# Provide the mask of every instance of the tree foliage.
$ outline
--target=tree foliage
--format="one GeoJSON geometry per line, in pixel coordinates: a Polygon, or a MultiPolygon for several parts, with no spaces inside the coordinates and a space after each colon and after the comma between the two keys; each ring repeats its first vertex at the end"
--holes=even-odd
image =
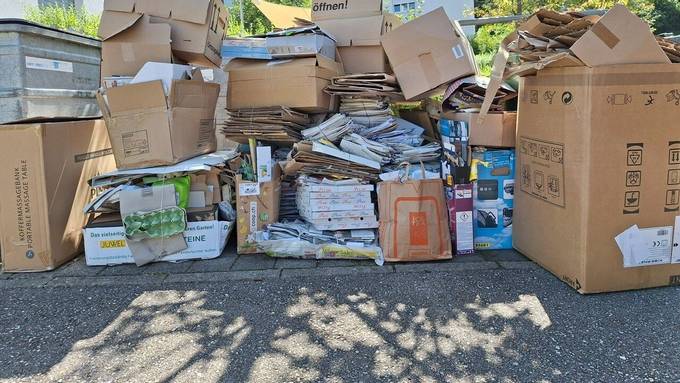
{"type": "Polygon", "coordinates": [[[63,30],[67,30],[86,35],[96,37],[100,21],[100,15],[89,13],[85,8],[76,8],[72,6],[68,7],[54,4],[40,7],[34,6],[27,6],[24,11],[26,20],[63,30]]]}
{"type": "MultiPolygon", "coordinates": [[[[232,5],[229,9],[230,19],[227,34],[231,36],[238,36],[243,29],[245,35],[262,34],[271,31],[273,27],[263,14],[256,7],[251,0],[234,0],[232,5]],[[243,16],[244,26],[240,25],[240,4],[243,4],[243,16]]],[[[311,0],[267,0],[273,3],[294,6],[311,8],[311,0]]]]}

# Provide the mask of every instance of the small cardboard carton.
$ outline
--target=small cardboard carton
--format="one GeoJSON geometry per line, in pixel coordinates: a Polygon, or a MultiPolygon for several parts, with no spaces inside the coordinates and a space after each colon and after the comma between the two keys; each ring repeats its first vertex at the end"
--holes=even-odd
{"type": "Polygon", "coordinates": [[[118,168],[125,169],[176,164],[180,161],[216,150],[216,143],[214,115],[220,88],[219,84],[205,82],[199,77],[191,80],[172,80],[169,96],[166,95],[162,81],[153,81],[102,90],[98,95],[98,102],[106,122],[118,168]]]}
{"type": "Polygon", "coordinates": [[[680,64],[644,64],[596,67],[544,68],[536,76],[523,78],[519,101],[517,154],[517,190],[514,203],[513,241],[514,247],[553,273],[581,293],[591,293],[637,289],[680,284],[680,264],[678,240],[680,205],[680,131],[677,126],[680,114],[680,64]],[[557,102],[548,103],[538,95],[548,90],[556,92],[557,102]],[[624,252],[620,249],[615,238],[629,237],[621,241],[624,252]]]}
{"type": "Polygon", "coordinates": [[[102,39],[102,78],[113,76],[133,76],[147,61],[164,62],[173,62],[173,57],[181,61],[204,66],[221,65],[220,51],[227,23],[228,14],[222,0],[203,0],[195,1],[105,0],[98,34],[102,39]]]}
{"type": "Polygon", "coordinates": [[[477,178],[474,183],[473,198],[474,236],[474,245],[476,250],[491,250],[512,249],[512,236],[513,212],[515,188],[515,149],[487,150],[483,152],[476,151],[472,153],[473,165],[476,169],[477,178]]]}
{"type": "Polygon", "coordinates": [[[268,61],[240,59],[233,60],[224,68],[229,74],[227,109],[245,109],[276,106],[282,105],[308,112],[325,112],[331,109],[331,96],[324,92],[324,88],[329,85],[332,78],[342,74],[342,65],[321,55],[315,57],[268,61]]]}
{"type": "Polygon", "coordinates": [[[91,191],[86,181],[99,173],[113,170],[115,166],[104,120],[33,119],[0,126],[0,192],[3,207],[0,211],[0,223],[2,264],[4,272],[32,272],[52,270],[76,256],[81,251],[82,239],[82,228],[88,219],[82,210],[89,200],[91,191]]]}
{"type": "Polygon", "coordinates": [[[402,22],[398,16],[386,13],[382,15],[336,19],[329,19],[316,22],[320,28],[334,38],[346,73],[393,73],[380,41],[381,36],[400,26],[402,22]]]}
{"type": "Polygon", "coordinates": [[[256,233],[262,231],[266,225],[274,223],[278,221],[281,186],[281,171],[279,166],[274,166],[272,181],[259,183],[255,182],[244,181],[239,174],[236,178],[236,184],[237,244],[237,254],[253,254],[258,252],[257,245],[256,233]]]}
{"type": "MultiPolygon", "coordinates": [[[[87,266],[100,266],[124,264],[134,264],[135,260],[125,238],[125,230],[119,216],[111,220],[106,221],[105,217],[101,216],[89,223],[83,230],[84,240],[85,258],[87,266]]],[[[187,229],[183,234],[188,248],[178,253],[160,258],[156,261],[171,262],[200,259],[213,259],[219,257],[222,253],[233,228],[234,222],[218,221],[203,221],[199,222],[188,222],[187,229]]]]}
{"type": "Polygon", "coordinates": [[[473,226],[473,184],[457,184],[452,187],[445,187],[445,191],[447,199],[447,205],[449,213],[449,227],[456,255],[465,255],[474,253],[473,226]]]}
{"type": "Polygon", "coordinates": [[[464,121],[469,126],[469,144],[472,146],[478,146],[508,148],[515,148],[517,112],[490,112],[485,118],[482,123],[479,122],[478,113],[460,113],[446,112],[441,115],[441,118],[456,121],[464,121]]]}
{"type": "Polygon", "coordinates": [[[312,0],[312,6],[311,19],[316,22],[321,20],[334,19],[343,19],[360,17],[381,15],[383,10],[382,0],[312,0]]]}
{"type": "Polygon", "coordinates": [[[434,94],[443,92],[445,86],[452,81],[464,77],[476,75],[477,69],[473,53],[469,43],[461,28],[456,21],[452,21],[444,10],[440,7],[405,24],[385,34],[381,40],[395,74],[401,86],[404,96],[408,100],[424,99],[434,94]]]}

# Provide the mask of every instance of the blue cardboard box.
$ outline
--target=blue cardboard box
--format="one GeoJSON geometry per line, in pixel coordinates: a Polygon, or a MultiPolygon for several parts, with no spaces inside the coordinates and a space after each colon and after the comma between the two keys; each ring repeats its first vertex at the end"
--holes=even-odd
{"type": "Polygon", "coordinates": [[[494,150],[488,149],[484,151],[475,151],[472,155],[472,166],[476,167],[477,175],[473,191],[474,246],[476,250],[512,249],[512,222],[514,201],[515,149],[494,150]]]}

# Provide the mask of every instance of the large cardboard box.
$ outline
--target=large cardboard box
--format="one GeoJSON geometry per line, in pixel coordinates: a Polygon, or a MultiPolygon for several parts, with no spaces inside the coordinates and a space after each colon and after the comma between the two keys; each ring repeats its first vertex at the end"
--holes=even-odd
{"type": "Polygon", "coordinates": [[[7,272],[31,272],[52,270],[70,260],[82,250],[82,228],[88,219],[82,209],[90,199],[90,189],[87,182],[92,176],[115,169],[105,125],[102,120],[84,120],[34,119],[7,125],[0,126],[0,196],[1,200],[0,217],[1,252],[3,270],[7,272]]]}
{"type": "Polygon", "coordinates": [[[680,107],[680,64],[644,64],[592,68],[582,67],[544,69],[535,76],[522,79],[518,113],[517,174],[513,230],[514,247],[556,275],[581,293],[616,291],[680,284],[680,264],[669,264],[675,248],[675,261],[680,262],[678,250],[670,239],[675,226],[675,243],[680,238],[676,217],[680,216],[680,107]],[[624,257],[614,238],[634,225],[659,238],[641,242],[639,255],[650,256],[663,261],[651,264],[643,259],[637,267],[624,268],[624,257]],[[539,96],[547,91],[556,92],[556,99],[551,104],[539,96]]]}
{"type": "Polygon", "coordinates": [[[342,62],[346,73],[369,73],[374,72],[393,73],[380,41],[381,36],[402,24],[401,20],[397,15],[387,14],[370,16],[322,20],[317,22],[324,32],[332,36],[336,41],[342,62]]]}
{"type": "Polygon", "coordinates": [[[147,61],[162,62],[172,62],[174,58],[181,61],[203,66],[221,65],[220,53],[226,27],[228,14],[222,0],[204,0],[194,1],[172,0],[161,1],[147,0],[105,0],[98,34],[102,39],[102,78],[113,76],[134,76],[147,61]]]}
{"type": "Polygon", "coordinates": [[[440,7],[403,25],[382,36],[382,43],[406,99],[411,100],[424,99],[434,94],[443,92],[446,85],[454,80],[476,74],[477,70],[473,52],[469,43],[461,28],[456,21],[452,21],[441,6],[440,7]]]}
{"type": "Polygon", "coordinates": [[[461,113],[448,112],[441,114],[441,118],[454,121],[464,121],[469,126],[469,142],[471,146],[499,147],[506,148],[515,148],[517,112],[490,112],[480,125],[478,113],[461,113]]]}
{"type": "Polygon", "coordinates": [[[236,109],[278,106],[282,105],[308,112],[324,112],[331,109],[331,97],[324,90],[332,78],[342,74],[342,66],[338,63],[318,54],[316,57],[271,61],[240,59],[232,60],[225,68],[229,75],[227,102],[227,109],[236,109]]]}
{"type": "Polygon", "coordinates": [[[382,0],[312,0],[312,10],[311,15],[312,21],[317,21],[330,19],[353,18],[358,17],[373,16],[382,14],[383,8],[382,0]]]}
{"type": "Polygon", "coordinates": [[[237,254],[252,254],[260,252],[257,247],[258,238],[256,237],[257,233],[262,231],[266,225],[278,222],[281,187],[281,170],[279,166],[274,166],[272,181],[262,183],[245,181],[238,174],[236,182],[237,246],[237,254]]]}
{"type": "Polygon", "coordinates": [[[216,150],[215,122],[214,117],[216,104],[220,89],[219,84],[205,82],[200,78],[192,80],[173,80],[169,96],[166,96],[163,84],[160,80],[105,89],[98,96],[98,102],[104,116],[110,137],[118,169],[171,165],[192,157],[211,152],[216,150]]]}

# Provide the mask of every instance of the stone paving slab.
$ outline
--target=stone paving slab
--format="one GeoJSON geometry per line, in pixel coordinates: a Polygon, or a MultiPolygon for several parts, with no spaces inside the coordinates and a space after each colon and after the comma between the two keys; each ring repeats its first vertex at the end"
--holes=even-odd
{"type": "Polygon", "coordinates": [[[188,269],[187,272],[192,273],[217,272],[224,272],[229,271],[236,260],[238,256],[234,255],[224,255],[218,258],[209,260],[198,260],[193,262],[188,269]]]}
{"type": "Polygon", "coordinates": [[[280,277],[281,270],[270,269],[268,270],[255,270],[243,271],[221,272],[192,273],[180,274],[169,274],[163,283],[190,283],[213,282],[228,281],[251,280],[256,280],[274,279],[280,277]]]}
{"type": "Polygon", "coordinates": [[[277,258],[274,267],[276,269],[311,269],[317,267],[317,260],[301,259],[295,259],[277,258]]]}
{"type": "Polygon", "coordinates": [[[256,270],[273,269],[276,259],[267,256],[263,254],[255,254],[251,255],[240,255],[232,266],[231,270],[239,271],[256,270]]]}

